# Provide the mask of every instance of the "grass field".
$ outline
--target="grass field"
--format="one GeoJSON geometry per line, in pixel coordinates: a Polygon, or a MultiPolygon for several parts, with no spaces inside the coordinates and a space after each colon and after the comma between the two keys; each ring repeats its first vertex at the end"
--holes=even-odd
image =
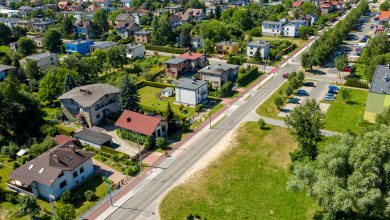
{"type": "Polygon", "coordinates": [[[241,127],[237,136],[235,147],[224,153],[218,160],[214,162],[189,181],[174,188],[164,197],[159,207],[161,219],[165,220],[176,219],[186,219],[191,215],[210,220],[217,219],[311,219],[318,207],[313,200],[302,193],[294,193],[286,190],[286,183],[288,179],[288,166],[290,161],[288,152],[294,149],[296,144],[285,128],[270,126],[269,130],[259,130],[256,122],[250,122],[241,127]]]}
{"type": "Polygon", "coordinates": [[[259,37],[253,37],[254,42],[255,41],[262,40],[269,41],[282,40],[286,40],[296,44],[298,48],[304,44],[307,40],[303,40],[299,38],[280,37],[274,36],[276,37],[270,36],[263,36],[259,37]]]}
{"type": "Polygon", "coordinates": [[[367,98],[368,92],[363,90],[351,89],[351,93],[352,97],[350,101],[346,103],[342,100],[341,95],[337,96],[336,100],[332,103],[329,109],[326,114],[325,123],[325,129],[338,132],[342,132],[351,131],[355,133],[361,133],[361,127],[359,126],[359,122],[362,122],[365,109],[366,100],[367,98]]]}
{"type": "Polygon", "coordinates": [[[268,98],[265,102],[261,104],[259,108],[256,109],[257,114],[261,115],[262,116],[283,120],[283,118],[278,116],[277,116],[280,111],[277,108],[274,102],[274,99],[277,97],[282,97],[285,101],[286,102],[287,101],[287,97],[284,93],[284,92],[288,86],[289,85],[287,81],[281,86],[281,87],[268,98]],[[281,92],[283,92],[282,94],[281,96],[281,92]]]}
{"type": "Polygon", "coordinates": [[[365,65],[360,63],[356,63],[355,65],[354,63],[354,66],[356,69],[355,73],[357,77],[358,77],[363,80],[367,80],[366,73],[365,75],[366,67],[365,65]]]}
{"type": "Polygon", "coordinates": [[[8,55],[9,55],[10,51],[10,47],[8,46],[3,45],[1,46],[0,47],[0,52],[4,53],[8,55]]]}
{"type": "Polygon", "coordinates": [[[182,112],[179,109],[179,105],[177,105],[173,104],[175,100],[175,97],[169,97],[164,100],[161,100],[157,99],[156,94],[162,91],[160,90],[162,89],[158,88],[149,86],[146,86],[138,90],[140,96],[141,102],[141,106],[144,106],[148,108],[158,109],[157,110],[165,112],[167,107],[168,102],[170,103],[172,108],[175,113],[175,114],[180,115],[183,117],[187,117],[192,116],[195,112],[194,108],[186,107],[184,107],[182,112]],[[187,113],[183,112],[187,111],[187,113]]]}

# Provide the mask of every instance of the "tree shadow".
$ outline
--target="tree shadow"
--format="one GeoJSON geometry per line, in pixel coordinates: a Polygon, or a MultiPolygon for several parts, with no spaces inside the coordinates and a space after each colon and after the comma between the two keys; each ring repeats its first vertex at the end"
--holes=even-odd
{"type": "Polygon", "coordinates": [[[314,69],[312,70],[307,71],[311,73],[314,75],[326,75],[326,73],[320,70],[314,69]]]}

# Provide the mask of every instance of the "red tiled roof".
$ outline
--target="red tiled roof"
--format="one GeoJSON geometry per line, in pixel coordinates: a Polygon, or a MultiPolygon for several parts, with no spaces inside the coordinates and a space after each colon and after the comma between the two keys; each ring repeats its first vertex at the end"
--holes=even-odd
{"type": "Polygon", "coordinates": [[[329,8],[330,6],[330,4],[328,3],[321,3],[320,6],[322,8],[329,8]]]}
{"type": "Polygon", "coordinates": [[[144,115],[139,113],[126,110],[125,110],[118,119],[115,124],[117,127],[121,128],[138,133],[149,136],[152,136],[155,130],[161,121],[161,119],[157,117],[150,116],[144,115]]]}
{"type": "Polygon", "coordinates": [[[390,11],[381,11],[380,15],[379,16],[379,20],[389,19],[390,17],[390,11]]]}
{"type": "Polygon", "coordinates": [[[295,7],[299,7],[303,4],[299,1],[296,1],[292,3],[292,6],[295,7]]]}
{"type": "Polygon", "coordinates": [[[57,144],[61,144],[71,141],[75,141],[75,139],[69,136],[63,135],[56,135],[54,138],[57,144]]]}
{"type": "Polygon", "coordinates": [[[176,58],[181,58],[193,60],[197,59],[205,55],[198,53],[188,52],[183,54],[182,54],[176,58]]]}

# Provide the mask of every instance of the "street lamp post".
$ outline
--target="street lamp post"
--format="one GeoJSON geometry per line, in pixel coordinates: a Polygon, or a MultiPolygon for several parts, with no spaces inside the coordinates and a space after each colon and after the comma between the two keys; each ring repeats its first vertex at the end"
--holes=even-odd
{"type": "Polygon", "coordinates": [[[53,197],[50,193],[49,196],[49,200],[53,215],[54,219],[55,220],[56,220],[56,215],[52,200],[53,198],[54,200],[54,195],[53,197]]]}
{"type": "Polygon", "coordinates": [[[111,187],[109,182],[108,179],[107,170],[105,170],[105,177],[108,189],[109,198],[110,202],[110,206],[113,206],[112,199],[111,191],[111,187]]]}

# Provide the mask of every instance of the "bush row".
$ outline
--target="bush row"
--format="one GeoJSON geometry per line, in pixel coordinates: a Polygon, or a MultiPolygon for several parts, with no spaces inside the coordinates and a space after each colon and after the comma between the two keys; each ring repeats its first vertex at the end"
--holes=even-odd
{"type": "Polygon", "coordinates": [[[153,148],[154,144],[154,139],[151,137],[146,136],[138,134],[136,134],[132,132],[124,130],[119,129],[120,134],[122,138],[127,139],[134,142],[138,144],[142,144],[143,145],[147,148],[153,148]]]}
{"type": "Polygon", "coordinates": [[[246,73],[242,75],[237,78],[237,83],[241,86],[245,86],[252,82],[254,80],[259,76],[259,72],[257,67],[254,67],[251,69],[246,73]]]}
{"type": "Polygon", "coordinates": [[[347,79],[345,83],[346,86],[354,87],[363,88],[369,88],[368,85],[368,83],[364,81],[357,79],[356,79],[350,78],[352,79],[347,79]]]}
{"type": "Polygon", "coordinates": [[[184,48],[176,48],[164,46],[149,45],[145,45],[145,49],[147,50],[151,50],[156,51],[170,53],[181,54],[186,52],[188,51],[184,48]]]}
{"type": "Polygon", "coordinates": [[[158,88],[175,87],[175,85],[173,84],[164,83],[148,81],[140,81],[135,84],[138,89],[142,88],[146,86],[156,87],[158,88]]]}

